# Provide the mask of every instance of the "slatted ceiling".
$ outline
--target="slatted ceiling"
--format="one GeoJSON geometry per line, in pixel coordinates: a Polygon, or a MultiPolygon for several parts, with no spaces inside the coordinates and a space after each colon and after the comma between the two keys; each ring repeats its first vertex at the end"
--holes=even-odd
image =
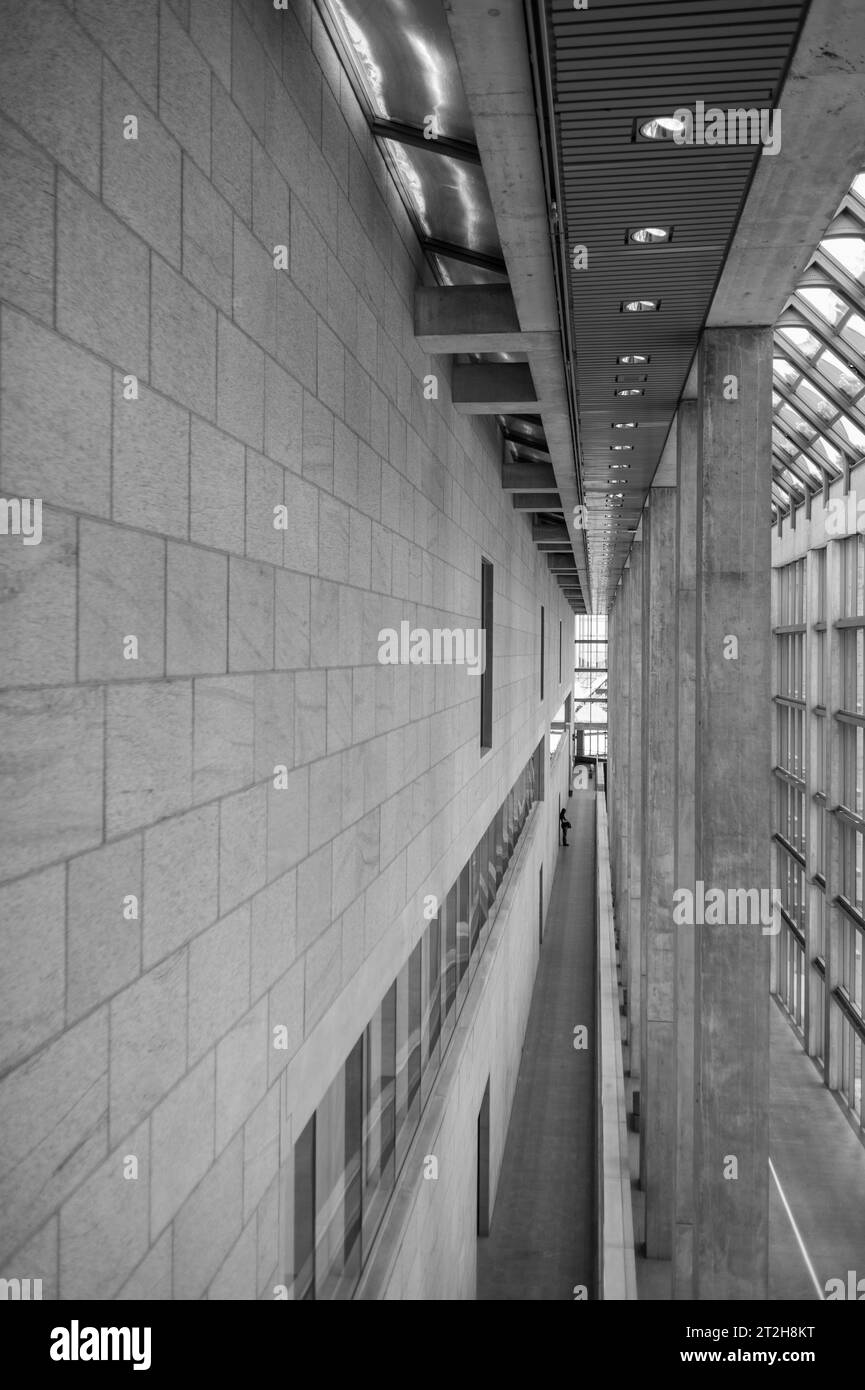
{"type": "Polygon", "coordinates": [[[550,103],[555,114],[562,229],[569,248],[582,243],[588,248],[589,270],[569,270],[568,284],[584,484],[588,490],[590,555],[598,556],[592,530],[602,516],[611,515],[608,564],[590,560],[596,612],[608,609],[690,368],[715,285],[757,160],[762,157],[760,146],[684,146],[638,137],[638,123],[702,101],[706,108],[773,108],[809,0],[757,0],[720,5],[717,0],[591,0],[587,10],[574,10],[572,0],[545,0],[552,71],[550,103]],[[673,227],[671,242],[636,247],[626,241],[628,230],[641,226],[673,227]],[[644,376],[642,397],[616,398],[617,377],[644,376]],[[625,313],[619,306],[631,299],[661,299],[660,311],[625,313]],[[625,352],[649,353],[652,362],[629,370],[616,361],[625,352]],[[622,508],[604,509],[600,492],[624,492],[622,508]],[[636,420],[636,431],[613,430],[613,421],[636,420]],[[613,452],[613,443],[632,445],[629,452],[613,452]]]}

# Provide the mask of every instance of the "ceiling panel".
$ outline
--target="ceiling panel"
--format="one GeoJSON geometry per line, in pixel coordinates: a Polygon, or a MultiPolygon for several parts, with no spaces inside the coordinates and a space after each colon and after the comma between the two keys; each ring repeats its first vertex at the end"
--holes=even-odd
{"type": "Polygon", "coordinates": [[[683,388],[756,161],[764,157],[760,145],[688,145],[642,137],[638,127],[646,120],[697,106],[770,110],[775,103],[808,4],[758,0],[748,4],[719,5],[713,0],[594,0],[587,9],[576,11],[571,0],[546,0],[549,71],[562,202],[558,221],[568,249],[571,337],[578,396],[581,457],[589,511],[590,568],[594,611],[608,610],[683,388]],[[668,243],[630,245],[627,232],[642,227],[672,229],[668,243]],[[617,361],[621,353],[648,353],[650,364],[629,369],[617,361]],[[623,312],[623,303],[641,299],[660,301],[657,311],[623,312]],[[577,244],[588,248],[588,269],[573,269],[571,250],[577,244]],[[601,553],[598,524],[606,513],[615,519],[606,531],[608,560],[601,553]],[[628,398],[616,397],[617,386],[639,385],[645,394],[628,398]],[[604,507],[604,496],[623,491],[622,506],[604,507]],[[614,425],[634,421],[636,429],[614,429],[614,425]],[[646,380],[619,381],[629,374],[646,380]]]}

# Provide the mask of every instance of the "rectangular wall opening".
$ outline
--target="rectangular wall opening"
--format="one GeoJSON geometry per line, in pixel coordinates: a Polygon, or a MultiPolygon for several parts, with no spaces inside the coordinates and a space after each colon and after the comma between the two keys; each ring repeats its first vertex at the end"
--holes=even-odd
{"type": "Polygon", "coordinates": [[[484,634],[484,651],[485,663],[481,678],[481,708],[480,715],[481,723],[480,742],[482,751],[492,748],[493,710],[493,635],[494,613],[493,566],[491,562],[481,559],[481,621],[484,634]]]}
{"type": "Polygon", "coordinates": [[[489,1164],[490,1091],[490,1080],[488,1076],[483,1099],[478,1116],[477,1131],[478,1143],[477,1190],[477,1233],[479,1237],[489,1236],[490,1227],[489,1192],[490,1185],[489,1164]]]}

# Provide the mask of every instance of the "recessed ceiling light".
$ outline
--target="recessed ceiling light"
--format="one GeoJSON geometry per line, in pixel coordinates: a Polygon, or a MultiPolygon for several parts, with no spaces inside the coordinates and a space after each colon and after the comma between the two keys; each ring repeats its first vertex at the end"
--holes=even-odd
{"type": "Polygon", "coordinates": [[[650,355],[637,353],[621,354],[617,359],[618,364],[623,365],[647,365],[650,361],[650,355]]]}
{"type": "Polygon", "coordinates": [[[669,140],[686,129],[686,122],[677,116],[662,116],[651,118],[639,124],[639,133],[645,140],[669,140]]]}
{"type": "Polygon", "coordinates": [[[612,428],[617,429],[635,429],[638,427],[637,422],[631,421],[627,422],[615,422],[612,424],[612,428]]]}
{"type": "Polygon", "coordinates": [[[630,467],[629,463],[623,462],[621,463],[613,463],[609,466],[613,469],[626,469],[630,467]]]}
{"type": "Polygon", "coordinates": [[[629,301],[622,301],[620,311],[634,313],[655,311],[659,309],[660,300],[650,299],[637,299],[629,301]]]}
{"type": "Polygon", "coordinates": [[[633,445],[614,444],[609,447],[614,451],[633,451],[633,445]]]}
{"type": "Polygon", "coordinates": [[[628,230],[627,241],[632,244],[647,245],[668,242],[671,238],[672,229],[661,227],[642,227],[628,230]]]}
{"type": "Polygon", "coordinates": [[[618,397],[626,398],[628,397],[641,396],[645,394],[642,389],[634,387],[635,388],[621,388],[616,390],[614,394],[618,397]]]}

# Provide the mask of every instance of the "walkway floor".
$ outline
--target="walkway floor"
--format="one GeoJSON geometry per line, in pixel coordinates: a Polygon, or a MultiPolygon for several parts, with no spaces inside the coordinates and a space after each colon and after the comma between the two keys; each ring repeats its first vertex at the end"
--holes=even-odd
{"type": "Polygon", "coordinates": [[[593,1173],[594,1131],[594,1060],[592,1048],[578,1051],[573,1048],[574,1027],[584,1024],[590,1040],[594,1034],[595,937],[594,933],[595,835],[595,792],[575,791],[567,804],[572,827],[568,848],[561,849],[553,886],[490,1234],[478,1242],[478,1296],[479,1300],[574,1300],[574,1286],[581,1284],[592,1294],[594,1192],[593,1173]]]}
{"type": "Polygon", "coordinates": [[[847,1281],[848,1271],[858,1271],[858,1277],[865,1277],[865,1150],[834,1097],[829,1092],[778,1005],[773,1001],[771,1008],[771,1068],[770,1155],[777,1179],[770,1183],[770,1299],[817,1300],[831,1277],[847,1281]],[[798,1229],[801,1245],[794,1232],[793,1221],[798,1229]],[[777,1186],[783,1190],[787,1211],[777,1186]]]}
{"type": "MultiPolygon", "coordinates": [[[[827,1280],[838,1277],[846,1283],[849,1270],[865,1279],[865,1149],[802,1047],[779,1005],[770,1000],[770,1156],[774,1173],[770,1172],[769,1241],[769,1301],[812,1301],[823,1297],[827,1280]]],[[[637,1257],[639,1299],[666,1300],[670,1298],[671,1263],[637,1257]]],[[[638,1163],[638,1142],[632,1147],[632,1173],[638,1163]]],[[[638,1212],[641,1195],[635,1189],[635,1206],[638,1212]]]]}

